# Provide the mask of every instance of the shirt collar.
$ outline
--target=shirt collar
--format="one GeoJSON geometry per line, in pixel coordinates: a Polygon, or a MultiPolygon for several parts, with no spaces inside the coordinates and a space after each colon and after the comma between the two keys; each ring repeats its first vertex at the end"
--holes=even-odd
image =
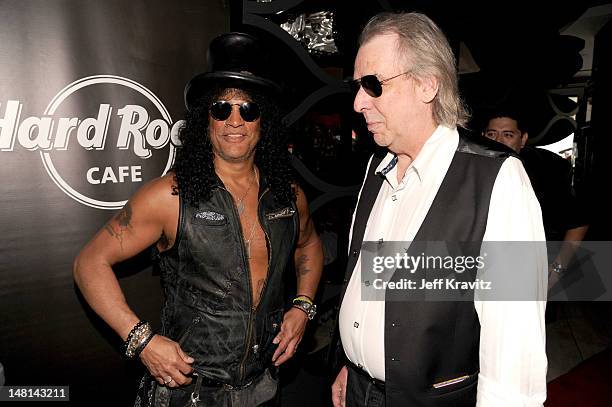
{"type": "Polygon", "coordinates": [[[375,172],[376,173],[386,177],[387,174],[397,165],[398,159],[394,153],[388,152],[387,154],[379,164],[375,172]]]}
{"type": "MultiPolygon", "coordinates": [[[[440,124],[426,141],[418,155],[408,168],[407,173],[413,169],[421,183],[427,178],[427,174],[431,172],[432,163],[435,159],[436,153],[442,144],[446,144],[447,140],[452,142],[450,135],[454,132],[449,128],[440,124]]],[[[379,173],[387,178],[387,174],[391,173],[390,176],[396,176],[398,157],[390,151],[383,159],[377,167],[375,173],[379,173]]]]}

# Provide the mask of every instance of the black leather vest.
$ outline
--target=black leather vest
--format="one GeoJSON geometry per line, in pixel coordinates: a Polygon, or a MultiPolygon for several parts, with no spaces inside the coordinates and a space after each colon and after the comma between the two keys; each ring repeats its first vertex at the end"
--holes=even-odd
{"type": "MultiPolygon", "coordinates": [[[[431,302],[385,301],[385,354],[386,402],[388,407],[405,406],[467,407],[476,405],[477,378],[479,370],[479,348],[480,326],[473,302],[431,302]],[[470,376],[462,382],[436,389],[433,384],[463,376],[470,376]]],[[[490,199],[493,186],[501,165],[510,154],[508,150],[498,150],[495,145],[485,140],[476,139],[472,140],[462,136],[447,173],[415,238],[414,242],[440,241],[473,243],[460,247],[461,252],[454,255],[478,256],[485,231],[490,199]]],[[[382,175],[373,173],[387,151],[374,156],[362,191],[355,218],[344,287],[341,294],[342,299],[359,255],[368,218],[383,181],[382,175]]]]}
{"type": "Polygon", "coordinates": [[[159,264],[165,297],[162,313],[162,334],[178,342],[186,353],[195,359],[193,366],[196,372],[208,378],[235,386],[244,385],[271,365],[271,357],[276,347],[271,341],[279,331],[284,312],[282,275],[293,251],[299,227],[296,205],[285,206],[277,204],[262,176],[259,193],[258,218],[266,236],[269,262],[267,278],[258,307],[253,307],[251,281],[239,217],[232,198],[219,179],[209,200],[200,202],[196,209],[181,198],[178,229],[175,243],[171,249],[159,255],[159,264]]]}

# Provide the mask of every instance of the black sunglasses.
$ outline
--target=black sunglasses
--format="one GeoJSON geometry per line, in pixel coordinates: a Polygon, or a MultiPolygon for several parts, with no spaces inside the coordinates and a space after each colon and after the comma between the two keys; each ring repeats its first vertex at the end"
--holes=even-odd
{"type": "Polygon", "coordinates": [[[350,81],[350,84],[353,91],[355,94],[359,89],[359,87],[363,87],[365,92],[372,97],[377,98],[381,96],[383,91],[382,85],[386,82],[406,74],[410,73],[412,71],[407,71],[388,78],[380,80],[374,75],[366,75],[354,80],[350,81]]]}
{"type": "Polygon", "coordinates": [[[218,121],[223,121],[228,119],[232,112],[234,106],[239,106],[239,111],[243,120],[247,122],[252,122],[256,120],[260,117],[260,110],[258,104],[254,102],[233,103],[223,100],[212,102],[210,109],[211,116],[218,121]]]}

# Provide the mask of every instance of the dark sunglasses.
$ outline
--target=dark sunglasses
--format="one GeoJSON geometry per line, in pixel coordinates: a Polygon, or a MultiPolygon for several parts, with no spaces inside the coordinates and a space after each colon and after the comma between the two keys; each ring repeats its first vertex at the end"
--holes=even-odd
{"type": "Polygon", "coordinates": [[[239,111],[242,119],[247,122],[252,122],[256,120],[260,117],[260,110],[258,104],[254,102],[233,103],[223,100],[212,102],[210,109],[211,116],[218,121],[223,121],[228,119],[232,112],[233,106],[239,106],[239,111]]]}
{"type": "Polygon", "coordinates": [[[356,94],[361,86],[367,94],[372,97],[377,98],[381,96],[383,91],[382,85],[387,82],[391,80],[406,74],[410,73],[412,71],[407,71],[388,78],[380,80],[374,75],[366,75],[354,80],[350,81],[351,88],[356,94]]]}

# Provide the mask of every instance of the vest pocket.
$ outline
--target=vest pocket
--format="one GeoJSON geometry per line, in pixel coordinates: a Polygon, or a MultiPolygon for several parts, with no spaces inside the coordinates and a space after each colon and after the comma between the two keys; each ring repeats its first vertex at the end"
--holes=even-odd
{"type": "Polygon", "coordinates": [[[200,278],[198,282],[201,287],[196,287],[185,279],[179,280],[179,286],[182,290],[180,302],[196,313],[211,315],[216,315],[220,308],[224,306],[224,301],[232,287],[233,281],[228,277],[221,275],[218,279],[200,278]]]}
{"type": "Polygon", "coordinates": [[[468,375],[460,375],[448,379],[442,380],[432,384],[429,390],[430,395],[434,397],[455,394],[462,391],[471,391],[478,381],[478,372],[468,375]]]}
{"type": "Polygon", "coordinates": [[[193,216],[190,221],[185,247],[199,267],[205,267],[226,268],[228,259],[232,258],[234,253],[237,249],[237,240],[236,233],[226,216],[216,212],[203,212],[206,213],[215,213],[208,218],[193,216]]]}
{"type": "Polygon", "coordinates": [[[183,351],[190,356],[196,358],[196,355],[193,354],[193,345],[191,344],[191,340],[196,329],[202,318],[199,316],[194,316],[191,320],[179,333],[175,340],[179,345],[183,351]]]}
{"type": "Polygon", "coordinates": [[[177,341],[181,347],[188,341],[196,325],[200,323],[201,317],[197,316],[198,317],[195,317],[187,327],[179,336],[177,341]]]}
{"type": "Polygon", "coordinates": [[[265,214],[265,217],[267,221],[272,221],[277,219],[286,218],[290,218],[294,215],[296,211],[294,208],[290,207],[286,207],[280,209],[274,210],[265,214]]]}
{"type": "Polygon", "coordinates": [[[212,211],[201,211],[194,214],[191,223],[209,226],[220,226],[224,225],[228,223],[227,217],[224,214],[212,211]]]}

